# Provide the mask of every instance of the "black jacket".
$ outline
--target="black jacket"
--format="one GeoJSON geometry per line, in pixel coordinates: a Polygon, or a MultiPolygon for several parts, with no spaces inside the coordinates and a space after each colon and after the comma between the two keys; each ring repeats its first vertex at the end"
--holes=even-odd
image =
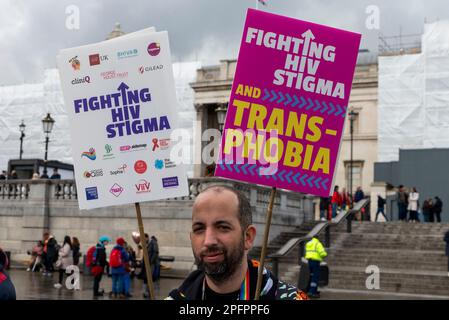
{"type": "Polygon", "coordinates": [[[107,265],[107,261],[106,248],[101,244],[99,242],[96,246],[95,257],[95,265],[97,266],[104,267],[107,265]]]}
{"type": "Polygon", "coordinates": [[[330,201],[329,197],[321,197],[320,200],[319,207],[320,205],[320,210],[327,210],[329,209],[330,201]]]}
{"type": "MultiPolygon", "coordinates": [[[[264,268],[264,274],[262,282],[262,288],[260,298],[260,300],[308,300],[307,295],[295,287],[278,280],[271,272],[264,268]]],[[[171,291],[166,299],[167,300],[201,300],[203,295],[203,284],[205,276],[204,272],[200,270],[196,270],[190,274],[179,288],[171,291]]],[[[250,299],[254,300],[257,282],[258,268],[258,262],[254,260],[248,260],[250,291],[250,299]]]]}
{"type": "Polygon", "coordinates": [[[441,213],[442,211],[442,205],[443,207],[442,201],[438,198],[433,206],[433,212],[436,213],[441,213]]]}

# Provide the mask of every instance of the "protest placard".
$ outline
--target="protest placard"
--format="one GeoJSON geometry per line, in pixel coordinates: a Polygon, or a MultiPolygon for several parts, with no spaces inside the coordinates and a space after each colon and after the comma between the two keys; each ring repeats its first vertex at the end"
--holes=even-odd
{"type": "Polygon", "coordinates": [[[227,113],[215,175],[228,178],[321,196],[329,196],[335,172],[361,36],[355,33],[265,12],[249,9],[243,31],[240,50],[227,113]]]}
{"type": "Polygon", "coordinates": [[[170,155],[172,146],[171,133],[176,127],[176,98],[168,38],[167,32],[155,32],[153,27],[119,38],[81,47],[62,50],[58,58],[58,64],[66,109],[69,118],[78,200],[81,209],[88,209],[116,205],[184,196],[188,195],[187,177],[183,166],[172,161],[170,155]]]}

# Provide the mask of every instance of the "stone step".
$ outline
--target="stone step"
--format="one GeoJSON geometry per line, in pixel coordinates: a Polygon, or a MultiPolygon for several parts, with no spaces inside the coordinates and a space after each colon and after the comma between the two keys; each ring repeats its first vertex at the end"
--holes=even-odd
{"type": "MultiPolygon", "coordinates": [[[[400,269],[392,270],[387,269],[381,270],[380,277],[380,286],[382,290],[394,292],[411,293],[440,294],[445,295],[449,295],[449,278],[446,272],[417,272],[413,270],[404,270],[400,269]]],[[[353,268],[333,268],[330,274],[329,281],[329,288],[360,290],[366,289],[366,280],[369,275],[361,269],[353,268]]]]}

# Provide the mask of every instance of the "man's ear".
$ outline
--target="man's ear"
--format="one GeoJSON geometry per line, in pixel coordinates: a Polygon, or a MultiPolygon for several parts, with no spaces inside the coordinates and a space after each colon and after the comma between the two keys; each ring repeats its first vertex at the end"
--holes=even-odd
{"type": "Polygon", "coordinates": [[[256,229],[254,225],[249,225],[251,226],[248,226],[245,232],[245,250],[250,250],[253,246],[255,240],[256,234],[256,229]]]}

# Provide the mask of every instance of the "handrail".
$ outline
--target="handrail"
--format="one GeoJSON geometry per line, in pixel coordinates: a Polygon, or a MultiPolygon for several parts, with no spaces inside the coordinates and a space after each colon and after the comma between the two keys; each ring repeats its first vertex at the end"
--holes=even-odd
{"type": "Polygon", "coordinates": [[[321,232],[321,231],[329,225],[329,222],[322,222],[318,224],[304,237],[293,238],[288,241],[284,246],[274,253],[270,255],[269,254],[269,258],[279,258],[285,256],[290,253],[299,242],[306,239],[310,239],[321,232]]]}
{"type": "Polygon", "coordinates": [[[337,226],[345,219],[347,220],[347,233],[352,233],[352,218],[356,213],[360,211],[364,208],[369,204],[370,200],[369,198],[364,198],[356,203],[353,208],[345,212],[338,214],[336,218],[330,223],[326,221],[318,223],[306,236],[302,237],[294,238],[290,239],[287,243],[274,253],[269,255],[268,257],[273,263],[273,272],[277,277],[278,271],[278,262],[280,258],[284,257],[290,253],[296,246],[299,246],[299,252],[298,263],[300,264],[302,257],[304,254],[304,244],[308,241],[315,237],[319,236],[324,229],[326,233],[325,236],[325,247],[330,247],[330,225],[337,226]]]}

